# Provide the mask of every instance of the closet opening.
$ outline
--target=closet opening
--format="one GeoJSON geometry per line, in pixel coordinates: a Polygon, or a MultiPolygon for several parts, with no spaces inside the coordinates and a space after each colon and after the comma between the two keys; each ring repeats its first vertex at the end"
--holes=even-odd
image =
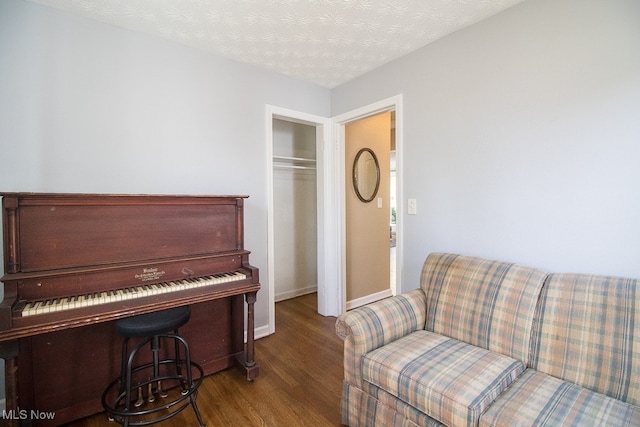
{"type": "Polygon", "coordinates": [[[274,263],[273,270],[274,301],[277,302],[316,292],[318,288],[317,215],[316,126],[273,118],[272,127],[273,131],[272,152],[273,201],[274,263]]]}
{"type": "Polygon", "coordinates": [[[268,224],[267,279],[265,288],[269,309],[269,322],[266,328],[256,332],[256,336],[265,336],[275,332],[275,300],[282,300],[317,291],[317,309],[319,314],[325,316],[336,316],[343,311],[340,282],[340,244],[336,211],[339,197],[335,190],[335,150],[330,145],[332,127],[330,119],[310,114],[267,105],[266,112],[266,129],[267,143],[266,152],[267,170],[268,224]]]}

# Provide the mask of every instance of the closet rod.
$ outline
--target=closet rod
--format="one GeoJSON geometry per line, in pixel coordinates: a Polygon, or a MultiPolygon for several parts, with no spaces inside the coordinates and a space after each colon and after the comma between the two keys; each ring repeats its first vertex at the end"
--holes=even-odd
{"type": "Polygon", "coordinates": [[[276,160],[283,161],[302,162],[315,163],[317,159],[309,158],[292,157],[284,156],[275,156],[274,154],[273,159],[276,160]]]}

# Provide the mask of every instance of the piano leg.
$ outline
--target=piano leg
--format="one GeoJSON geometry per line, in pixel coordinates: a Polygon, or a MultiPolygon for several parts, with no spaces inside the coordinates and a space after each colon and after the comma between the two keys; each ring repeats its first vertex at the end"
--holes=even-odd
{"type": "MultiPolygon", "coordinates": [[[[256,296],[257,292],[250,292],[245,294],[245,298],[247,305],[247,338],[246,347],[244,346],[243,333],[238,337],[242,340],[239,344],[238,348],[242,350],[236,353],[236,364],[246,375],[247,381],[252,381],[259,375],[259,366],[256,364],[254,356],[254,330],[255,326],[254,317],[254,305],[256,301],[256,296]]],[[[242,300],[238,300],[239,303],[236,309],[244,311],[243,302],[242,300]]],[[[243,331],[243,325],[236,329],[237,330],[243,331]]],[[[242,319],[242,315],[238,318],[242,319]]]]}
{"type": "Polygon", "coordinates": [[[253,292],[245,294],[248,309],[247,318],[247,328],[246,363],[246,367],[252,367],[256,365],[254,357],[254,334],[255,330],[254,317],[254,305],[256,301],[256,296],[257,292],[253,292]]]}
{"type": "Polygon", "coordinates": [[[18,427],[20,419],[18,412],[19,411],[18,400],[18,358],[19,346],[17,340],[0,342],[0,356],[5,360],[5,379],[6,401],[6,409],[3,415],[7,414],[9,419],[3,419],[2,425],[6,425],[10,427],[18,427]]]}

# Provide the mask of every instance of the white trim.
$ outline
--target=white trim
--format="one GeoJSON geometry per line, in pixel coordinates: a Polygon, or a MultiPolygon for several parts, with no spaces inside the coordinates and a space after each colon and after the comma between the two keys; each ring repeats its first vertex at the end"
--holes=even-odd
{"type": "Polygon", "coordinates": [[[382,291],[359,298],[347,302],[346,305],[347,310],[349,310],[386,298],[393,296],[391,289],[387,289],[382,291]]]}
{"type": "Polygon", "coordinates": [[[307,287],[293,290],[289,291],[281,292],[275,295],[275,303],[285,300],[294,298],[312,293],[317,292],[317,285],[307,287]]]}
{"type": "MultiPolygon", "coordinates": [[[[270,332],[270,325],[265,325],[254,329],[254,339],[258,339],[263,338],[272,334],[274,332],[270,332]]],[[[246,333],[245,335],[245,344],[246,342],[246,333]]]]}
{"type": "Polygon", "coordinates": [[[345,124],[386,111],[396,111],[396,165],[399,172],[396,176],[397,215],[396,242],[396,284],[395,289],[391,289],[390,293],[394,295],[402,293],[403,237],[403,221],[404,204],[402,175],[403,177],[403,112],[402,108],[403,96],[400,94],[359,108],[332,118],[334,129],[333,133],[337,152],[337,170],[342,172],[336,173],[335,193],[340,195],[337,199],[335,212],[339,212],[339,223],[336,229],[339,230],[339,252],[338,256],[340,264],[339,289],[341,297],[341,307],[347,307],[346,296],[346,233],[345,188],[345,161],[344,157],[345,147],[345,124]]]}
{"type": "Polygon", "coordinates": [[[338,238],[335,232],[335,197],[332,193],[334,177],[335,150],[331,149],[330,141],[331,121],[327,118],[270,105],[266,105],[265,115],[266,141],[266,146],[268,217],[268,243],[267,252],[268,264],[267,268],[268,280],[269,318],[268,329],[271,333],[275,332],[274,245],[273,186],[273,118],[309,125],[316,126],[316,168],[317,190],[318,251],[318,313],[327,316],[336,316],[341,312],[340,299],[337,285],[339,260],[336,256],[335,247],[338,243],[338,238]]]}
{"type": "Polygon", "coordinates": [[[400,108],[402,104],[402,94],[399,94],[356,109],[331,118],[337,124],[343,124],[374,115],[382,112],[395,110],[397,115],[398,108],[400,108]]]}

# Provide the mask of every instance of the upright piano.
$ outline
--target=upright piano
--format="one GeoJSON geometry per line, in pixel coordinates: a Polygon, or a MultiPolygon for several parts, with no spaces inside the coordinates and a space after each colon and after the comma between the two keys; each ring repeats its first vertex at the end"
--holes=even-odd
{"type": "Polygon", "coordinates": [[[239,367],[248,380],[254,380],[260,371],[254,359],[254,305],[259,285],[258,269],[249,264],[249,251],[244,249],[243,207],[246,196],[200,196],[3,193],[2,210],[4,257],[4,299],[0,304],[0,355],[5,361],[6,411],[0,413],[0,425],[56,426],[102,411],[100,400],[103,390],[119,374],[121,338],[115,333],[113,322],[121,318],[186,305],[191,307],[191,319],[180,331],[190,344],[192,359],[202,366],[206,375],[235,366],[239,367]]]}

